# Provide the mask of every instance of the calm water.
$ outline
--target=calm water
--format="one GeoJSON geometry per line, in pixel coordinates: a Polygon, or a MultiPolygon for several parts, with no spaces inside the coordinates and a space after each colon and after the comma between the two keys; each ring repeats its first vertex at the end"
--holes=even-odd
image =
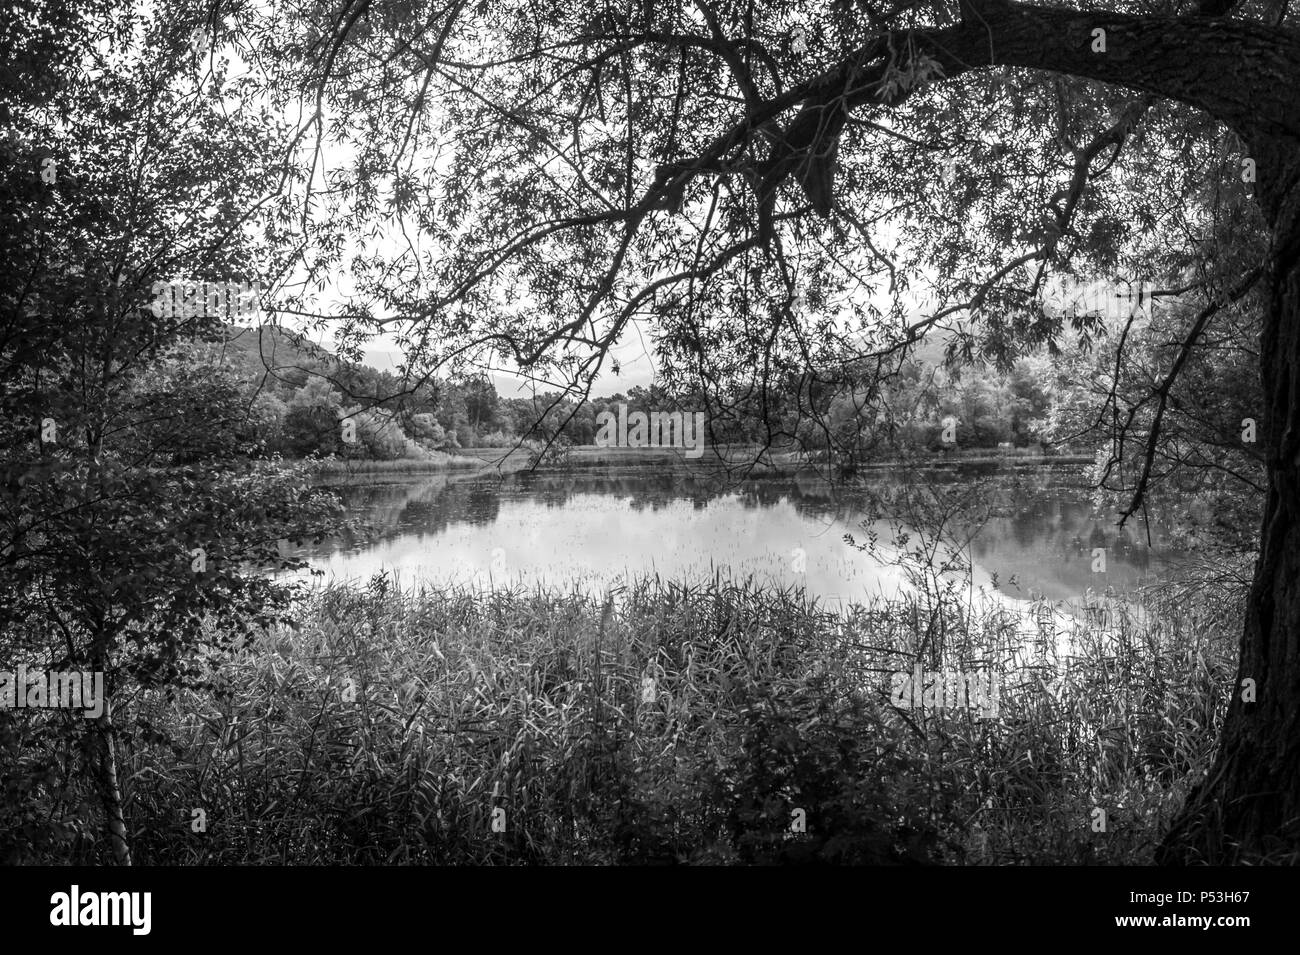
{"type": "MultiPolygon", "coordinates": [[[[423,475],[400,483],[355,483],[337,488],[351,515],[368,523],[370,532],[301,551],[324,574],[315,580],[362,580],[386,570],[404,584],[423,579],[488,585],[524,582],[602,590],[632,576],[656,573],[667,579],[749,578],[773,586],[802,586],[825,601],[838,602],[895,594],[908,585],[898,562],[897,533],[911,525],[909,499],[931,495],[882,480],[875,488],[894,498],[886,506],[893,517],[874,521],[877,549],[869,554],[844,542],[847,533],[864,542],[864,494],[834,488],[815,478],[758,479],[726,487],[704,476],[640,468],[610,469],[572,473],[423,475]]],[[[949,503],[963,496],[994,508],[960,524],[971,537],[972,582],[1012,602],[1041,596],[1054,601],[1080,599],[1088,589],[1125,591],[1171,565],[1179,557],[1163,527],[1138,523],[1120,531],[1109,513],[1093,510],[1087,491],[1067,475],[987,473],[946,479],[938,498],[949,503]],[[1094,548],[1105,548],[1105,573],[1093,572],[1094,548]]],[[[915,550],[920,539],[913,533],[901,550],[915,550]]]]}

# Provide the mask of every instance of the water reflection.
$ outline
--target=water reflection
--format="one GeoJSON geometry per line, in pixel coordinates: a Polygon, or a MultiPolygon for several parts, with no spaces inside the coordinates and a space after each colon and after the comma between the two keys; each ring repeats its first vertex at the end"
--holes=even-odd
{"type": "MultiPolygon", "coordinates": [[[[962,496],[977,504],[973,513],[951,516],[952,526],[971,533],[972,583],[1013,599],[1079,600],[1087,590],[1123,592],[1147,579],[1178,556],[1162,527],[1141,525],[1120,531],[1111,515],[1095,510],[1079,482],[1049,471],[1025,475],[966,471],[940,477],[941,488],[925,494],[884,474],[874,481],[890,516],[870,524],[878,539],[874,554],[846,544],[846,533],[863,542],[867,495],[808,476],[750,480],[734,486],[706,473],[611,468],[568,473],[450,474],[395,482],[346,485],[338,489],[351,514],[365,520],[371,531],[303,551],[327,579],[364,580],[381,571],[394,572],[403,583],[421,579],[489,585],[522,582],[601,590],[633,575],[657,574],[666,579],[747,578],[778,587],[802,586],[827,602],[843,602],[897,594],[906,584],[896,540],[899,522],[915,524],[916,499],[949,503],[962,496]],[[1104,551],[1105,571],[1097,573],[1097,549],[1104,551]]],[[[915,534],[902,549],[915,547],[915,534]]]]}

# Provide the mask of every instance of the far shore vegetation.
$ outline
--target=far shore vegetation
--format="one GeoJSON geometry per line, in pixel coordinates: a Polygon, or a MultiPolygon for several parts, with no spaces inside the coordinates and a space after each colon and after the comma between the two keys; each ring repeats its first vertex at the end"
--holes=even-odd
{"type": "Polygon", "coordinates": [[[398,473],[472,466],[476,462],[509,468],[563,465],[577,466],[678,461],[687,465],[750,464],[760,470],[832,465],[852,471],[910,463],[1022,461],[1091,462],[1095,449],[1069,440],[1080,420],[1078,406],[1089,384],[1087,368],[1076,359],[1021,358],[1007,372],[980,366],[949,376],[934,353],[908,362],[890,388],[890,415],[867,421],[854,394],[829,397],[812,417],[792,406],[788,430],[772,432],[760,409],[741,400],[705,416],[704,452],[697,457],[678,447],[602,447],[597,444],[600,416],[622,407],[647,413],[699,412],[688,395],[673,397],[653,385],[580,401],[554,392],[514,398],[501,396],[486,375],[451,382],[432,379],[412,387],[393,373],[342,360],[279,326],[248,328],[229,326],[218,344],[189,343],[176,348],[159,376],[205,377],[248,410],[240,419],[241,438],[256,445],[264,455],[326,462],[317,466],[325,473],[398,473]]]}

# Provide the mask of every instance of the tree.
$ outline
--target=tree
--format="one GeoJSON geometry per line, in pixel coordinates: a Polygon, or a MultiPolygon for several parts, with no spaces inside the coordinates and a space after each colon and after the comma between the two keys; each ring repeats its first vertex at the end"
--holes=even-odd
{"type": "Polygon", "coordinates": [[[262,442],[266,452],[273,454],[282,452],[284,448],[284,422],[289,409],[284,402],[272,392],[258,392],[253,399],[250,409],[255,430],[262,442]]]}
{"type": "Polygon", "coordinates": [[[498,425],[498,397],[495,387],[486,375],[480,375],[465,381],[461,386],[468,422],[473,431],[480,434],[494,430],[498,425]]]}
{"type": "MultiPolygon", "coordinates": [[[[104,838],[91,841],[94,855],[129,865],[132,858],[116,755],[119,745],[152,732],[144,717],[116,704],[139,688],[208,687],[222,652],[287,610],[290,589],[240,565],[302,566],[277,555],[277,538],[313,538],[324,526],[330,500],[307,486],[304,475],[250,460],[260,452],[240,389],[230,376],[206,372],[183,355],[224,336],[222,318],[194,300],[175,312],[150,306],[156,283],[191,280],[231,281],[277,263],[274,240],[252,226],[267,183],[277,182],[284,130],[269,110],[247,106],[248,90],[211,57],[205,70],[187,38],[200,25],[233,37],[236,28],[209,24],[166,1],[143,11],[133,4],[25,3],[0,23],[6,66],[0,73],[0,141],[7,168],[0,185],[0,363],[0,666],[102,673],[106,703],[94,720],[56,713],[41,722],[0,710],[0,744],[53,732],[65,771],[12,785],[15,766],[0,762],[0,790],[21,800],[0,805],[0,853],[31,851],[44,824],[85,801],[102,809],[104,838]]],[[[74,837],[55,824],[45,834],[57,842],[74,837]]]]}
{"type": "Polygon", "coordinates": [[[1012,396],[1011,425],[1016,445],[1024,446],[1040,439],[1043,419],[1051,404],[1050,386],[1052,370],[1046,359],[1040,356],[1018,360],[1012,371],[1009,384],[1012,396]]]}
{"type": "Polygon", "coordinates": [[[345,410],[344,417],[355,422],[357,443],[366,456],[376,460],[393,460],[401,458],[419,458],[425,455],[423,451],[403,430],[395,415],[380,408],[362,409],[345,410]]]}
{"type": "Polygon", "coordinates": [[[339,396],[324,378],[313,377],[290,395],[284,420],[283,431],[286,450],[291,454],[300,457],[338,454],[342,452],[342,422],[343,410],[339,396]]]}
{"type": "Polygon", "coordinates": [[[434,450],[443,450],[447,443],[447,438],[445,432],[432,413],[425,412],[410,415],[408,430],[414,440],[420,443],[427,448],[434,450]]]}
{"type": "MultiPolygon", "coordinates": [[[[1096,332],[1099,316],[1049,314],[1039,296],[1051,273],[1089,280],[1122,272],[1158,279],[1165,293],[1198,303],[1178,355],[1194,353],[1206,327],[1229,303],[1262,309],[1259,435],[1268,481],[1256,574],[1244,627],[1239,680],[1255,680],[1257,697],[1233,695],[1214,772],[1195,790],[1160,854],[1167,861],[1244,859],[1300,847],[1300,657],[1288,648],[1300,625],[1300,406],[1292,384],[1300,373],[1300,121],[1292,99],[1300,77],[1300,41],[1287,3],[1209,0],[1179,13],[1151,0],[1078,9],[988,0],[899,4],[886,11],[869,2],[782,3],[700,0],[692,5],[373,3],[337,10],[322,2],[297,24],[285,10],[265,33],[280,82],[340,111],[336,130],[370,157],[332,177],[334,191],[393,189],[392,215],[420,222],[431,249],[422,260],[377,252],[353,266],[358,287],[408,327],[416,362],[510,361],[530,374],[562,374],[570,393],[582,398],[637,320],[652,321],[665,384],[700,387],[712,414],[745,388],[766,417],[776,385],[797,396],[889,377],[930,330],[947,328],[949,357],[1012,362],[1020,349],[1096,332]],[[913,314],[921,284],[934,306],[913,314]],[[884,309],[871,300],[878,289],[892,299],[884,309]]],[[[344,208],[313,225],[320,248],[338,248],[369,211],[344,208]]],[[[1177,359],[1150,393],[1152,441],[1185,358],[1177,359]]],[[[1153,471],[1141,451],[1126,513],[1139,508],[1153,471]]]]}

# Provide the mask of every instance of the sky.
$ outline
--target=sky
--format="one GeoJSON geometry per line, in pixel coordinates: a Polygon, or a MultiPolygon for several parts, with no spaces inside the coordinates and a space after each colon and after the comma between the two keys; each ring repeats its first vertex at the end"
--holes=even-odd
{"type": "MultiPolygon", "coordinates": [[[[644,336],[644,329],[637,328],[631,330],[624,340],[611,349],[611,353],[620,366],[620,375],[603,372],[592,392],[595,397],[605,397],[637,387],[648,387],[655,378],[656,368],[649,341],[644,336]]],[[[509,398],[530,396],[535,388],[539,393],[562,389],[564,384],[557,382],[551,387],[523,378],[504,369],[488,372],[499,395],[509,398]]],[[[381,370],[394,370],[401,360],[401,353],[394,343],[377,339],[364,350],[366,364],[381,370]]],[[[328,336],[322,336],[318,342],[322,347],[329,348],[328,336]]]]}

